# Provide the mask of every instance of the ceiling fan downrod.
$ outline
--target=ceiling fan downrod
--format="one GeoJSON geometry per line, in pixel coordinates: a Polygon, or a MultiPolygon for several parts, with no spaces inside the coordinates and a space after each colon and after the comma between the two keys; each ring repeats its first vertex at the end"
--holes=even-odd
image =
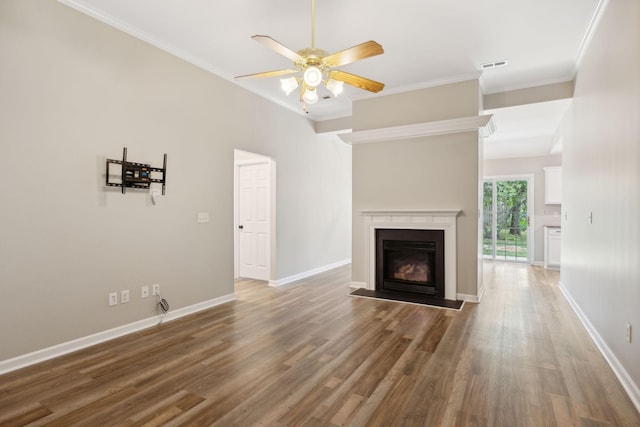
{"type": "Polygon", "coordinates": [[[315,49],[315,0],[311,0],[311,49],[315,49]]]}

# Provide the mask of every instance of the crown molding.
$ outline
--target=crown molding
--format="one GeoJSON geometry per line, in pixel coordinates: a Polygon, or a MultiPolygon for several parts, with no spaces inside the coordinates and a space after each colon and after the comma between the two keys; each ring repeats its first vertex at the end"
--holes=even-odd
{"type": "Polygon", "coordinates": [[[493,115],[489,114],[422,123],[375,129],[339,134],[338,135],[344,142],[352,145],[355,144],[405,139],[446,134],[473,131],[479,131],[481,137],[489,137],[495,130],[495,125],[493,121],[493,115]]]}
{"type": "Polygon", "coordinates": [[[586,52],[601,21],[609,3],[609,0],[600,0],[597,5],[594,13],[579,47],[575,62],[574,77],[582,62],[586,52]]]}

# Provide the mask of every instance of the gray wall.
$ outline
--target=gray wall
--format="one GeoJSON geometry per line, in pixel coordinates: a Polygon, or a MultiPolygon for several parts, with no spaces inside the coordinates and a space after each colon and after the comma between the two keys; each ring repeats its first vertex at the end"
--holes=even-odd
{"type": "Polygon", "coordinates": [[[486,110],[502,108],[541,102],[571,98],[573,95],[575,81],[574,80],[564,82],[538,86],[515,90],[488,94],[483,96],[483,108],[486,110]]]}
{"type": "Polygon", "coordinates": [[[0,312],[0,360],[6,359],[155,315],[154,300],[140,298],[140,286],[161,283],[162,294],[175,309],[233,293],[233,148],[270,156],[277,162],[277,280],[350,258],[350,183],[351,149],[333,136],[316,136],[312,124],[303,117],[275,105],[213,75],[52,0],[3,0],[0,4],[0,189],[0,293],[4,307],[0,312]],[[120,158],[123,146],[129,147],[129,160],[161,164],[163,152],[168,154],[167,195],[154,207],[146,192],[129,191],[126,195],[104,189],[104,158],[120,158]],[[132,302],[108,308],[107,293],[130,288],[132,302]],[[210,212],[211,223],[196,224],[196,212],[210,212]]]}
{"type": "Polygon", "coordinates": [[[278,188],[277,201],[277,278],[284,278],[319,267],[351,259],[351,147],[343,143],[334,135],[313,135],[305,122],[288,113],[289,121],[295,121],[302,126],[297,129],[292,125],[291,134],[283,125],[282,128],[288,135],[280,135],[281,139],[276,150],[278,188]]]}
{"type": "MultiPolygon", "coordinates": [[[[361,210],[366,209],[462,209],[457,221],[458,281],[458,293],[478,295],[478,224],[479,140],[477,131],[445,135],[353,145],[353,203],[352,278],[354,282],[366,282],[366,270],[365,225],[361,210]]],[[[353,127],[355,131],[426,122],[477,115],[479,110],[478,81],[468,81],[406,93],[355,102],[353,109],[353,127]]]]}
{"type": "Polygon", "coordinates": [[[544,225],[560,225],[560,216],[561,212],[560,205],[545,205],[545,180],[544,167],[551,166],[560,166],[562,163],[562,155],[549,155],[551,156],[522,158],[496,159],[489,159],[484,161],[484,173],[485,177],[508,175],[520,175],[525,174],[534,176],[533,189],[534,187],[534,210],[533,214],[534,234],[534,263],[544,263],[544,225]]]}
{"type": "Polygon", "coordinates": [[[563,209],[568,219],[563,221],[563,239],[561,281],[596,331],[626,370],[636,385],[640,385],[640,309],[640,220],[640,3],[636,0],[611,0],[592,40],[577,73],[572,113],[572,130],[567,131],[564,140],[563,167],[563,209]],[[625,340],[626,323],[631,323],[635,333],[632,344],[625,340]],[[593,212],[593,224],[587,223],[589,212],[593,212]]]}

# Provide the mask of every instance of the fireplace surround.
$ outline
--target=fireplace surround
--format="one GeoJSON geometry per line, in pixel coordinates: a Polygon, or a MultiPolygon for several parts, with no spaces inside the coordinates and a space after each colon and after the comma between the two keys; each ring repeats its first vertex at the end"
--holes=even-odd
{"type": "Polygon", "coordinates": [[[444,291],[443,298],[449,300],[457,300],[457,278],[456,219],[461,210],[375,210],[367,209],[360,212],[365,218],[365,224],[367,228],[365,249],[366,247],[369,254],[366,258],[367,264],[367,280],[364,287],[369,290],[376,290],[376,235],[379,230],[441,230],[444,234],[443,238],[444,246],[444,291]]]}

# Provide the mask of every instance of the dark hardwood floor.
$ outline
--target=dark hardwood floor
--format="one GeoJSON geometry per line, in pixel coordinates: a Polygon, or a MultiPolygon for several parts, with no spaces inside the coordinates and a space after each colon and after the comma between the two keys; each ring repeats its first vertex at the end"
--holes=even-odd
{"type": "Polygon", "coordinates": [[[347,296],[350,274],[348,266],[282,288],[271,288],[258,281],[238,281],[237,301],[46,362],[0,376],[0,425],[108,426],[484,426],[640,426],[640,416],[558,289],[558,273],[516,264],[485,264],[486,294],[481,304],[468,303],[459,311],[347,296]]]}

